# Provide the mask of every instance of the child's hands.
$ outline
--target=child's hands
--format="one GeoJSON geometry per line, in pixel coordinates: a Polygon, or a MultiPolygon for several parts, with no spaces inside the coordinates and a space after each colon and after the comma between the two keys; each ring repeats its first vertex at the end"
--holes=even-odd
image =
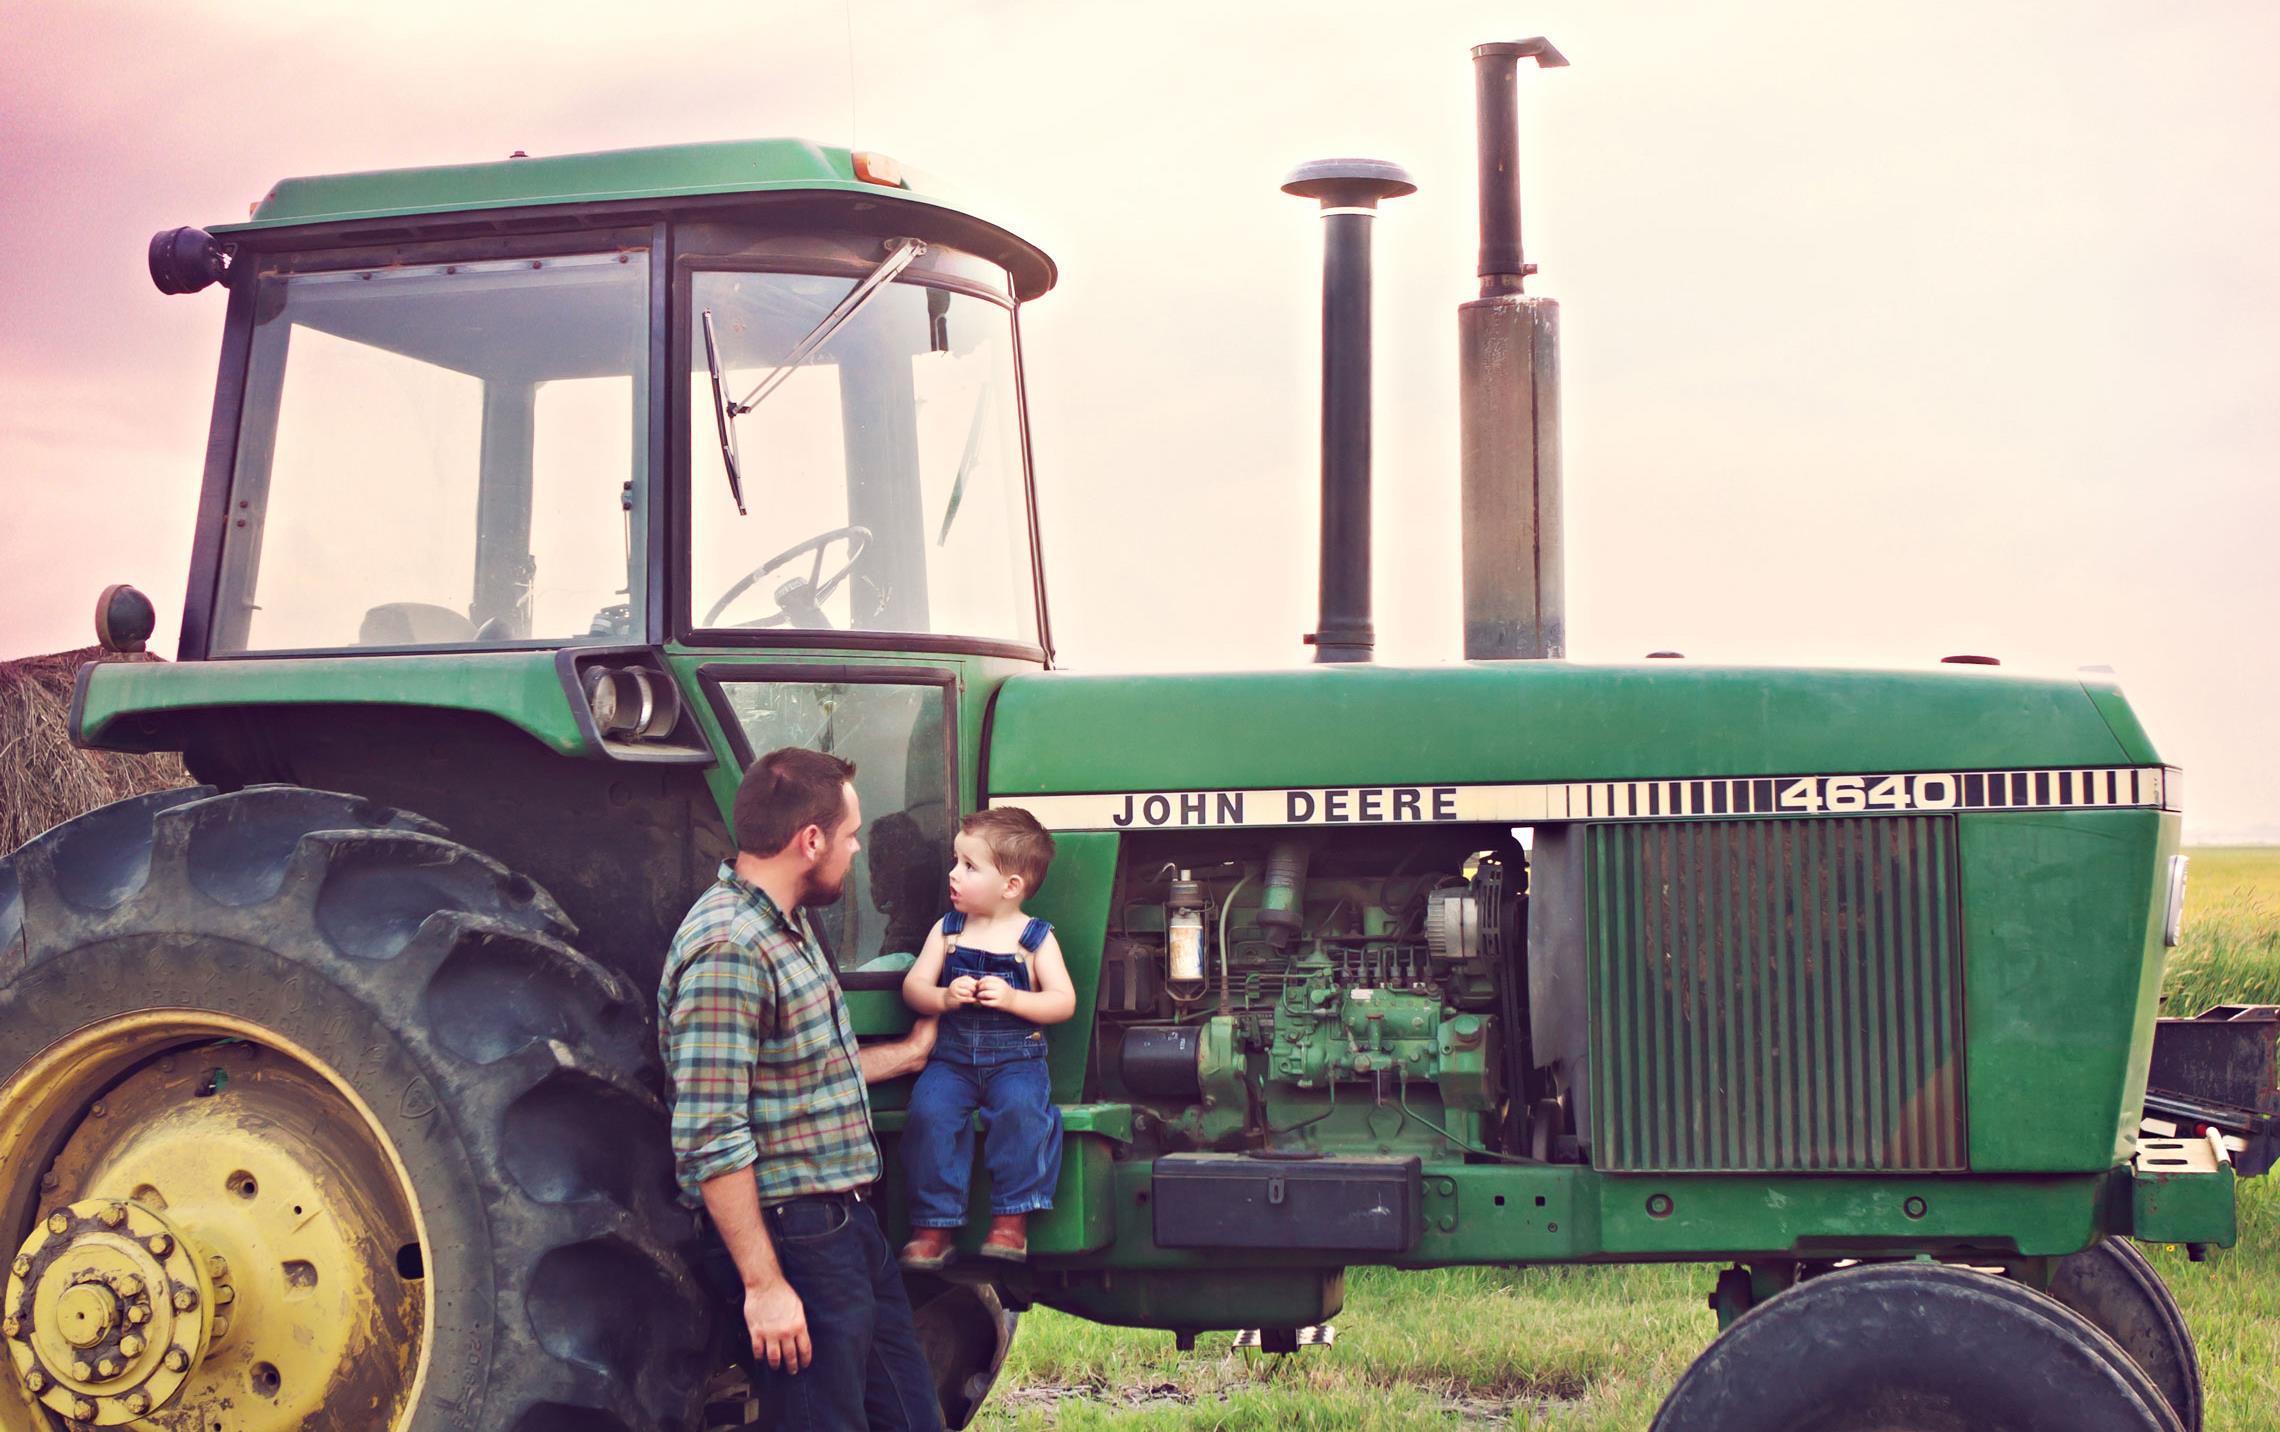
{"type": "Polygon", "coordinates": [[[979,981],[973,976],[961,976],[952,980],[944,989],[946,1007],[953,1009],[976,1003],[979,981]]]}
{"type": "Polygon", "coordinates": [[[974,1002],[989,1008],[1009,1008],[1014,990],[1007,981],[997,976],[985,976],[978,979],[973,995],[974,1002]]]}

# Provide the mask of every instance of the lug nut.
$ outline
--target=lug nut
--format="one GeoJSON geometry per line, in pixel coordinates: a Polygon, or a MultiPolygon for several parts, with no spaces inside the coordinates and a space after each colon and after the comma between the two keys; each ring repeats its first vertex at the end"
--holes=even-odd
{"type": "Polygon", "coordinates": [[[81,1359],[73,1363],[71,1369],[73,1376],[80,1381],[87,1381],[92,1379],[93,1369],[90,1364],[81,1359]]]}
{"type": "Polygon", "coordinates": [[[105,1227],[116,1228],[125,1220],[126,1210],[123,1204],[113,1203],[99,1212],[98,1219],[105,1227]]]}
{"type": "Polygon", "coordinates": [[[72,1416],[76,1419],[84,1421],[93,1419],[95,1413],[94,1404],[85,1398],[74,1398],[72,1405],[72,1416]]]}
{"type": "Polygon", "coordinates": [[[0,1321],[0,1334],[10,1339],[19,1339],[22,1335],[22,1323],[20,1318],[12,1315],[0,1321]]]}
{"type": "Polygon", "coordinates": [[[189,1365],[188,1353],[180,1347],[172,1347],[166,1353],[163,1360],[165,1368],[171,1372],[180,1373],[186,1371],[189,1365]]]}
{"type": "Polygon", "coordinates": [[[97,1363],[96,1370],[99,1377],[104,1380],[115,1378],[120,1370],[120,1365],[118,1361],[112,1358],[103,1358],[97,1363]]]}
{"type": "Polygon", "coordinates": [[[130,1306],[127,1311],[127,1317],[130,1322],[138,1325],[148,1321],[150,1314],[150,1308],[147,1301],[137,1301],[130,1306]]]}
{"type": "Polygon", "coordinates": [[[168,1234],[160,1233],[151,1236],[147,1241],[146,1245],[152,1254],[162,1258],[168,1255],[174,1243],[168,1234]]]}
{"type": "Polygon", "coordinates": [[[226,1306],[234,1302],[235,1292],[231,1286],[225,1284],[216,1287],[213,1297],[213,1302],[217,1307],[226,1306]]]}
{"type": "Polygon", "coordinates": [[[174,1309],[179,1312],[187,1312],[194,1306],[196,1299],[193,1291],[185,1287],[177,1287],[173,1292],[171,1302],[174,1309]]]}
{"type": "Polygon", "coordinates": [[[42,1372],[35,1368],[25,1375],[24,1382],[25,1387],[34,1394],[44,1391],[48,1384],[47,1379],[42,1372]]]}
{"type": "Polygon", "coordinates": [[[149,1410],[150,1402],[147,1395],[139,1391],[127,1393],[123,1400],[124,1406],[130,1414],[139,1416],[149,1410]]]}
{"type": "Polygon", "coordinates": [[[222,1341],[228,1334],[230,1326],[229,1317],[218,1315],[211,1318],[209,1341],[215,1343],[222,1341]]]}
{"type": "Polygon", "coordinates": [[[134,1298],[141,1293],[141,1284],[139,1278],[131,1274],[118,1274],[111,1279],[110,1285],[115,1293],[124,1298],[134,1298]]]}
{"type": "Polygon", "coordinates": [[[228,1278],[229,1273],[229,1266],[225,1257],[219,1254],[211,1254],[207,1260],[207,1265],[210,1276],[217,1281],[228,1278]]]}
{"type": "Polygon", "coordinates": [[[47,1228],[52,1234],[61,1235],[69,1231],[70,1221],[66,1214],[58,1211],[47,1220],[47,1228]]]}
{"type": "Polygon", "coordinates": [[[28,1256],[19,1255],[13,1261],[11,1266],[14,1276],[20,1278],[29,1277],[32,1265],[28,1256]]]}
{"type": "Polygon", "coordinates": [[[139,1355],[146,1345],[144,1339],[138,1334],[129,1333],[122,1337],[119,1350],[123,1356],[131,1359],[139,1355]]]}

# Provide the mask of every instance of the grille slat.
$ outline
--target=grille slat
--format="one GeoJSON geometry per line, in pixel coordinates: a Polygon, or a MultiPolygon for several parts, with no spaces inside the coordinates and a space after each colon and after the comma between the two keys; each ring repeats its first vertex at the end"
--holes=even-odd
{"type": "Polygon", "coordinates": [[[1944,816],[1643,823],[1593,826],[1589,833],[1589,954],[1594,1020],[1594,1162],[1613,1171],[1795,1171],[1952,1170],[1964,1168],[1961,989],[1953,822],[1944,816]]]}

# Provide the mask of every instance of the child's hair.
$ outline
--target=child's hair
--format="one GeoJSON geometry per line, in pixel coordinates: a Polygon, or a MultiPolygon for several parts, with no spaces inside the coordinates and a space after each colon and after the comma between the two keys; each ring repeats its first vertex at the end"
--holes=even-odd
{"type": "Polygon", "coordinates": [[[979,839],[988,849],[994,862],[1003,873],[1023,878],[1025,894],[1033,894],[1041,888],[1055,853],[1055,841],[1030,812],[1022,808],[999,806],[977,811],[963,818],[959,832],[979,839]]]}

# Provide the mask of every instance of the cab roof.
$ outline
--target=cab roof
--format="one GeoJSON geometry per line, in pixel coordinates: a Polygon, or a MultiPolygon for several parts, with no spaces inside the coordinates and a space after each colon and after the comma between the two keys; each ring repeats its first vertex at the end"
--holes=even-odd
{"type": "Polygon", "coordinates": [[[1011,271],[1019,298],[1032,298],[1051,288],[1057,274],[1052,260],[1033,245],[954,202],[913,191],[909,183],[889,185],[857,179],[853,150],[790,138],[721,141],[282,179],[254,206],[248,221],[212,227],[216,235],[246,235],[281,229],[345,225],[496,210],[616,205],[652,209],[676,200],[743,195],[843,195],[858,201],[910,204],[951,219],[965,233],[957,242],[1011,271]]]}

